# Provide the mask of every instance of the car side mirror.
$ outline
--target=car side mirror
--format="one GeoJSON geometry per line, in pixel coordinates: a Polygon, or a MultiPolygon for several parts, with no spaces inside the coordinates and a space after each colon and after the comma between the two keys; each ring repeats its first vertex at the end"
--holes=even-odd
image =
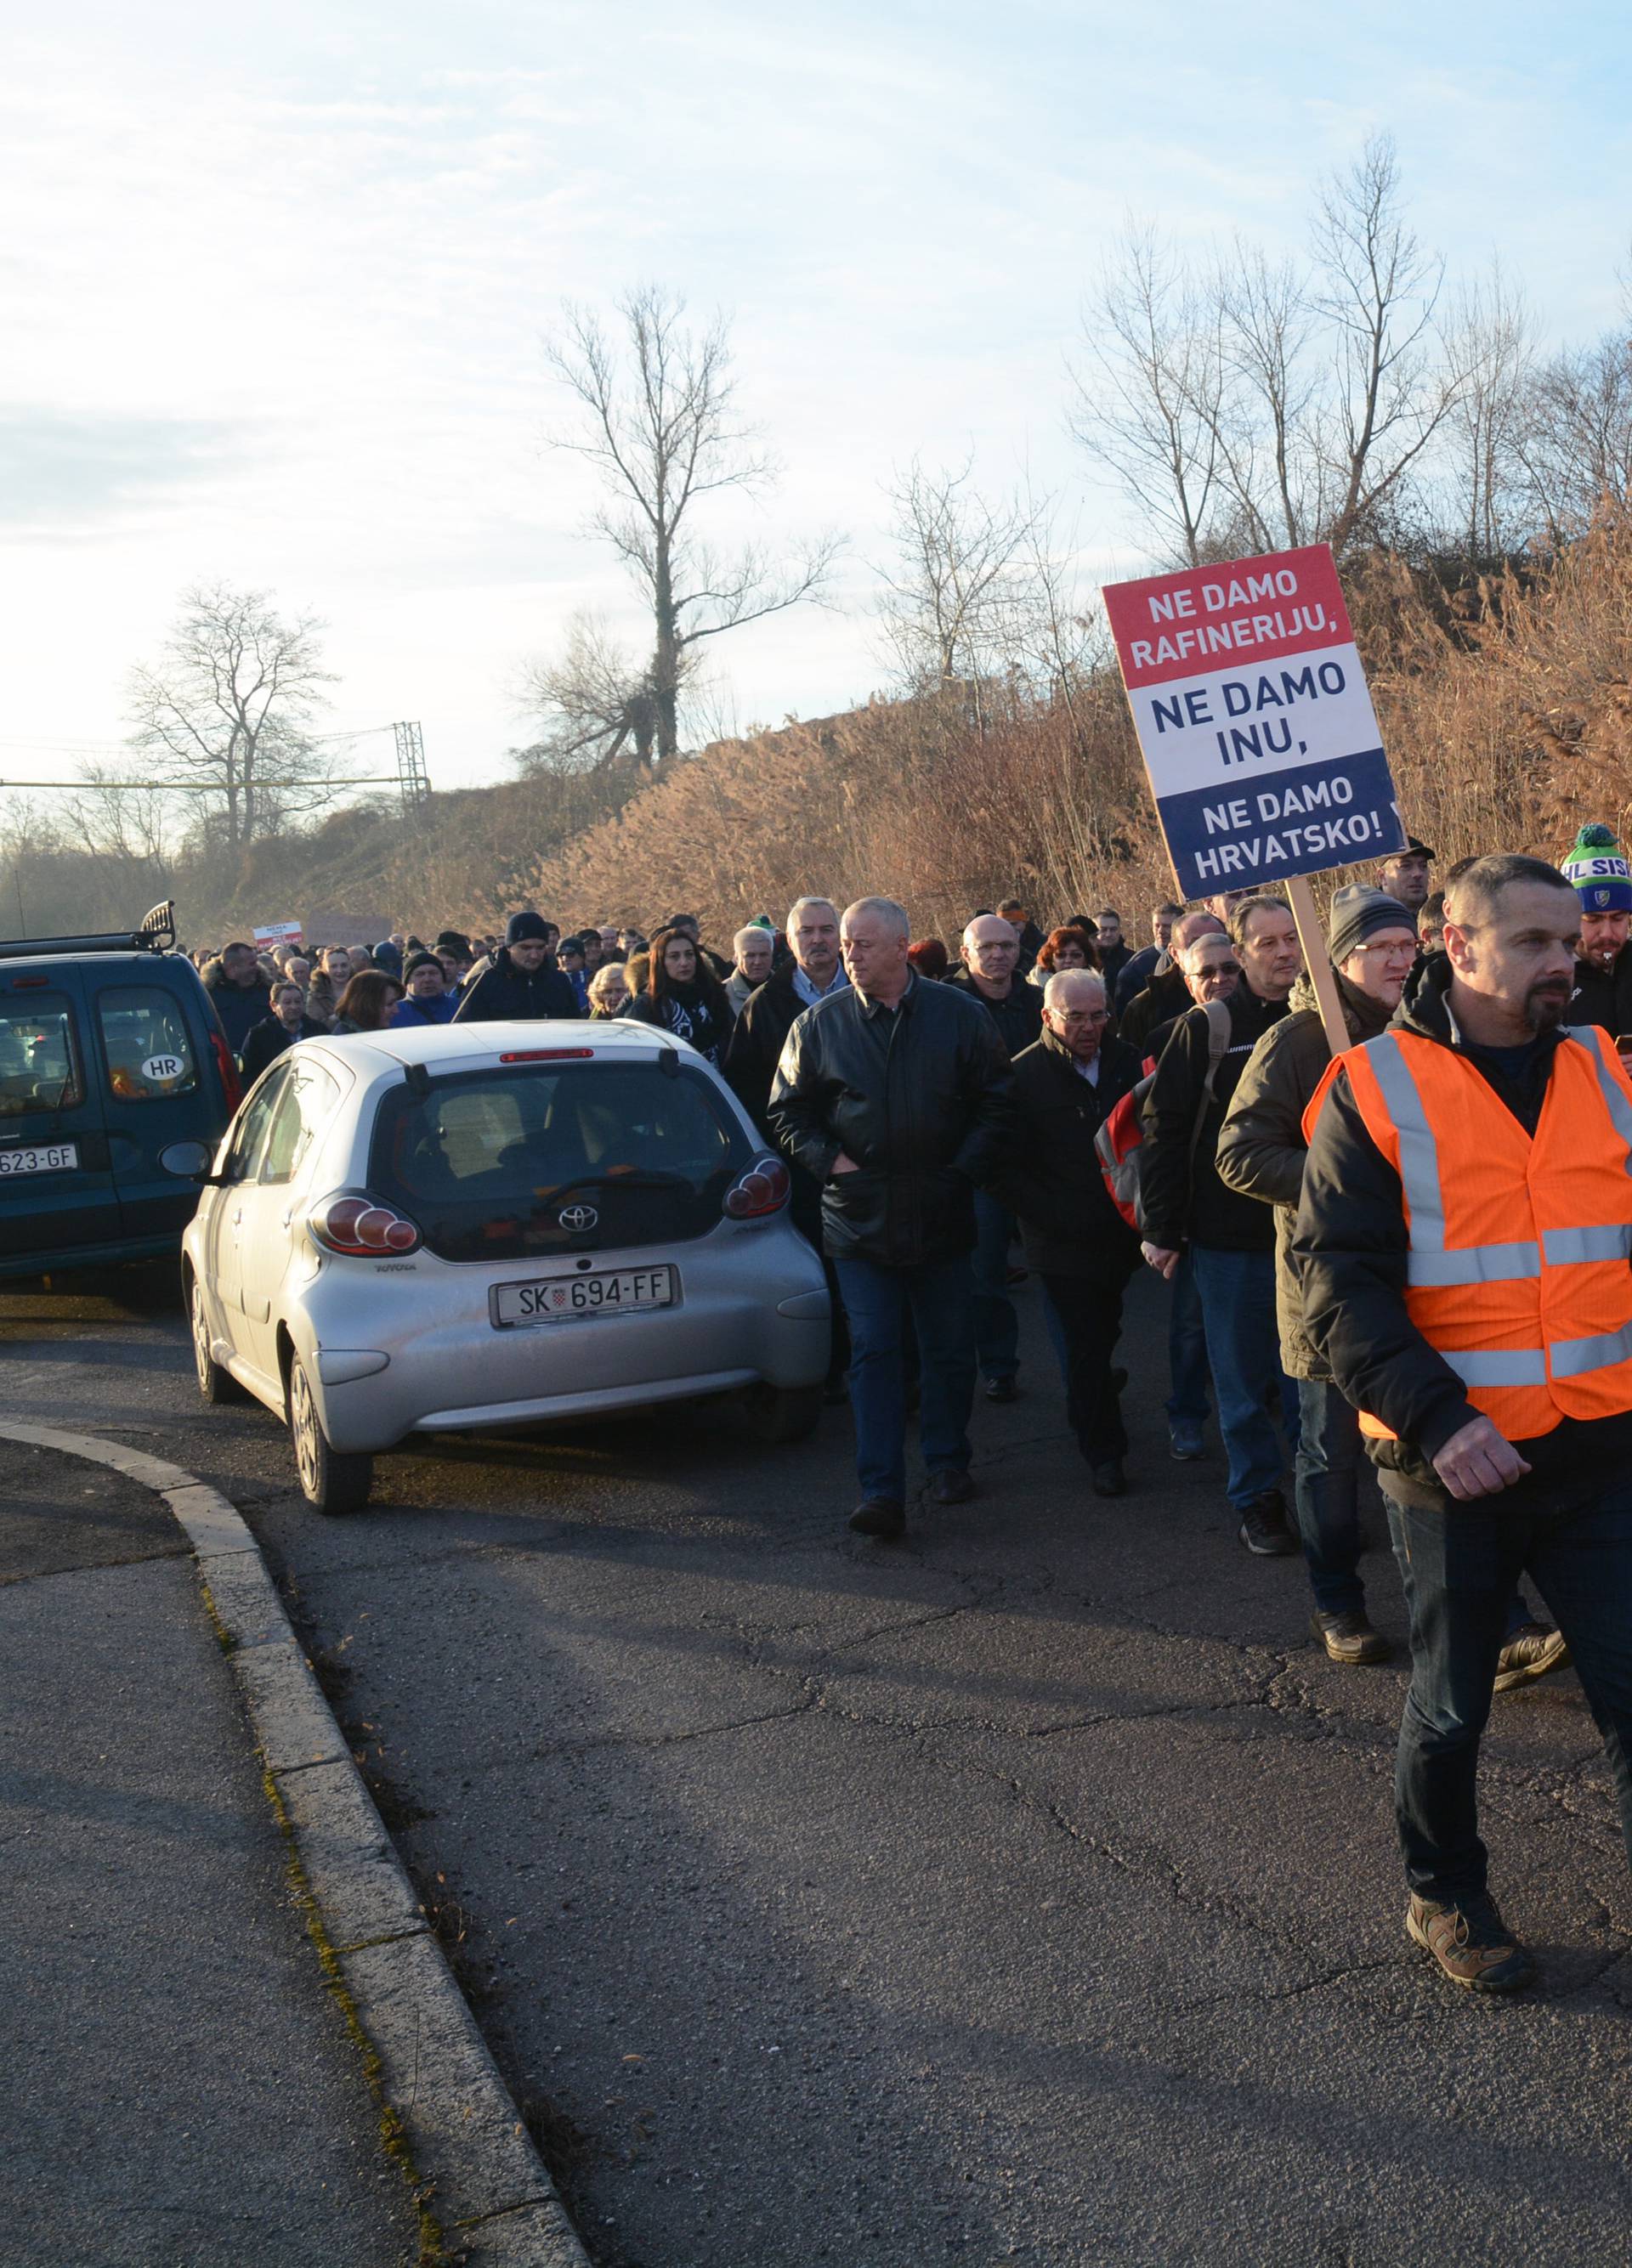
{"type": "Polygon", "coordinates": [[[159,1162],[162,1169],[176,1178],[201,1182],[209,1179],[213,1152],[204,1143],[195,1140],[184,1140],[167,1145],[159,1154],[159,1162]]]}

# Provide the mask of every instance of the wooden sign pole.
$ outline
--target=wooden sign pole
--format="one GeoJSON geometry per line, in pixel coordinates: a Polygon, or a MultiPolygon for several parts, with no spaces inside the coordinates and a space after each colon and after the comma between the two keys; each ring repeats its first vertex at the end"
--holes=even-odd
{"type": "Polygon", "coordinates": [[[1317,998],[1328,1045],[1333,1055],[1346,1050],[1351,1042],[1321,921],[1307,878],[1301,875],[1289,878],[1283,886],[1294,917],[1306,968],[1317,998]]]}

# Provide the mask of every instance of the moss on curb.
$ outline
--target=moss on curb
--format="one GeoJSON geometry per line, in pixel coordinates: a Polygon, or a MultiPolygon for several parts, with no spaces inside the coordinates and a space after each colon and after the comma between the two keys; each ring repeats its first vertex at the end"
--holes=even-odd
{"type": "Polygon", "coordinates": [[[363,2025],[327,1933],[300,1860],[292,1827],[273,1774],[261,1756],[262,1785],[286,1845],[285,1864],[294,1903],[302,1913],[328,1984],[361,2059],[365,2076],[378,2107],[378,2129],[385,2154],[407,2183],[419,2232],[416,2268],[454,2268],[458,2257],[445,2248],[443,2232],[430,2206],[431,2186],[417,2167],[403,2123],[384,2092],[382,2061],[363,2025]]]}

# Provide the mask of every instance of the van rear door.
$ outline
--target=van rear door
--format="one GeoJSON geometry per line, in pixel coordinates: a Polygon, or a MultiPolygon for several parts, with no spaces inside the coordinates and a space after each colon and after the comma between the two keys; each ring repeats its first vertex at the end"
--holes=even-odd
{"type": "Polygon", "coordinates": [[[159,970],[125,963],[85,968],[85,979],[94,1029],[92,1039],[103,1059],[109,1149],[124,1234],[130,1239],[180,1235],[196,1209],[198,1188],[164,1171],[159,1155],[171,1143],[195,1138],[214,1144],[222,1130],[218,1104],[206,1060],[205,1035],[188,1014],[186,1000],[159,970]]]}
{"type": "Polygon", "coordinates": [[[77,966],[64,961],[43,967],[0,963],[0,1271],[33,1255],[51,1256],[116,1241],[122,1231],[96,1064],[85,1021],[85,1002],[77,966]]]}

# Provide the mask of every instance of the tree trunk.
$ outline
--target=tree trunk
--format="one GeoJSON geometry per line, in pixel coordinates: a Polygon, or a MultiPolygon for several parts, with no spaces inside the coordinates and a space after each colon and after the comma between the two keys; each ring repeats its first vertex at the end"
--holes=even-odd
{"type": "Polygon", "coordinates": [[[652,690],[655,711],[657,755],[660,764],[673,757],[677,751],[677,702],[679,674],[679,645],[668,533],[660,530],[655,549],[654,585],[654,649],[652,690]]]}

